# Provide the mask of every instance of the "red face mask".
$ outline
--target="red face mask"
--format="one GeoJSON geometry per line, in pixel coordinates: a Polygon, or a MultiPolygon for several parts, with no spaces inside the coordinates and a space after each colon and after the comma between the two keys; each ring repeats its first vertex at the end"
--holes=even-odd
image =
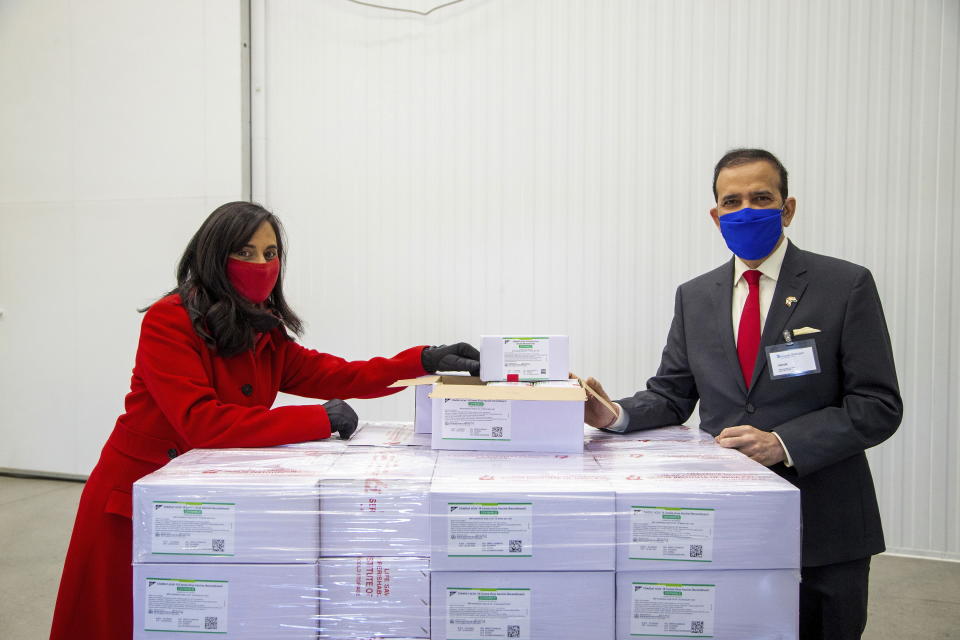
{"type": "Polygon", "coordinates": [[[236,291],[244,298],[254,304],[260,304],[268,298],[277,282],[280,270],[280,259],[275,259],[265,263],[253,263],[228,257],[227,266],[227,276],[236,291]]]}

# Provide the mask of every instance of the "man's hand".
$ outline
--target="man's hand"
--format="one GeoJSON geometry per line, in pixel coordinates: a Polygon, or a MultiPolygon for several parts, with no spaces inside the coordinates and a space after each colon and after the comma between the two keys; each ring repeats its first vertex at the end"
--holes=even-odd
{"type": "Polygon", "coordinates": [[[772,433],[760,430],[750,425],[741,425],[725,428],[715,439],[720,446],[727,448],[735,448],[752,459],[768,467],[785,460],[785,452],[778,437],[772,433]]]}
{"type": "MultiPolygon", "coordinates": [[[[611,412],[608,408],[603,405],[598,399],[588,392],[585,407],[585,412],[584,419],[585,423],[595,428],[602,429],[610,426],[616,421],[619,415],[611,412]]],[[[599,382],[594,378],[590,377],[584,382],[610,403],[609,397],[599,382]]],[[[576,377],[572,373],[571,377],[576,377]]]]}

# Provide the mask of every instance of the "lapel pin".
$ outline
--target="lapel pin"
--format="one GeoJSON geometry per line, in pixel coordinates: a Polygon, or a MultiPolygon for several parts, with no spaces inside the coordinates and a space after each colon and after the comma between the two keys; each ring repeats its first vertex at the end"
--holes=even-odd
{"type": "Polygon", "coordinates": [[[785,303],[787,307],[792,307],[793,304],[798,302],[797,298],[793,296],[790,296],[786,298],[785,303]]]}

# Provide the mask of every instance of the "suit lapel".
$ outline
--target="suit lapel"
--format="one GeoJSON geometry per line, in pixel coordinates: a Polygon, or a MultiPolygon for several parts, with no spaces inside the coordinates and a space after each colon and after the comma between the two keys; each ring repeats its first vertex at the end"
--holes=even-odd
{"type": "Polygon", "coordinates": [[[716,270],[715,285],[713,289],[713,305],[719,342],[733,372],[733,376],[742,392],[745,396],[747,392],[739,362],[732,326],[732,288],[734,268],[733,258],[728,263],[716,270]]]}
{"type": "Polygon", "coordinates": [[[757,382],[766,367],[767,361],[765,347],[782,342],[781,335],[794,311],[799,305],[807,285],[806,268],[803,256],[803,252],[790,243],[787,248],[765,322],[758,354],[750,389],[755,389],[757,382]],[[791,296],[797,300],[788,306],[786,302],[791,296]]]}

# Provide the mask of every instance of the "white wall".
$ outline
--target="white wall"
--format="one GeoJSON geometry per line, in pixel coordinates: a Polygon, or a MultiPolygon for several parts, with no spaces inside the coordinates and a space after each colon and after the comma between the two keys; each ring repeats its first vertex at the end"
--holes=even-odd
{"type": "Polygon", "coordinates": [[[142,307],[173,286],[176,260],[201,220],[219,203],[242,197],[243,184],[240,2],[236,0],[169,0],[159,3],[118,0],[4,0],[0,5],[0,239],[0,441],[0,467],[72,474],[88,474],[119,412],[129,385],[142,307]]]}
{"type": "MultiPolygon", "coordinates": [[[[960,224],[957,219],[958,4],[951,0],[767,1],[469,0],[425,17],[389,12],[340,1],[254,0],[254,196],[281,215],[291,236],[290,295],[310,324],[307,344],[356,359],[390,353],[415,343],[476,339],[482,332],[533,331],[570,333],[576,371],[598,376],[614,395],[632,394],[655,370],[668,326],[675,286],[729,256],[708,217],[712,164],[733,146],[767,146],[785,161],[800,208],[789,235],[802,248],[851,259],[873,269],[887,309],[907,411],[901,432],[871,453],[891,550],[960,559],[960,405],[960,339],[960,224]]],[[[366,418],[410,417],[412,398],[357,402],[366,418]]]]}

